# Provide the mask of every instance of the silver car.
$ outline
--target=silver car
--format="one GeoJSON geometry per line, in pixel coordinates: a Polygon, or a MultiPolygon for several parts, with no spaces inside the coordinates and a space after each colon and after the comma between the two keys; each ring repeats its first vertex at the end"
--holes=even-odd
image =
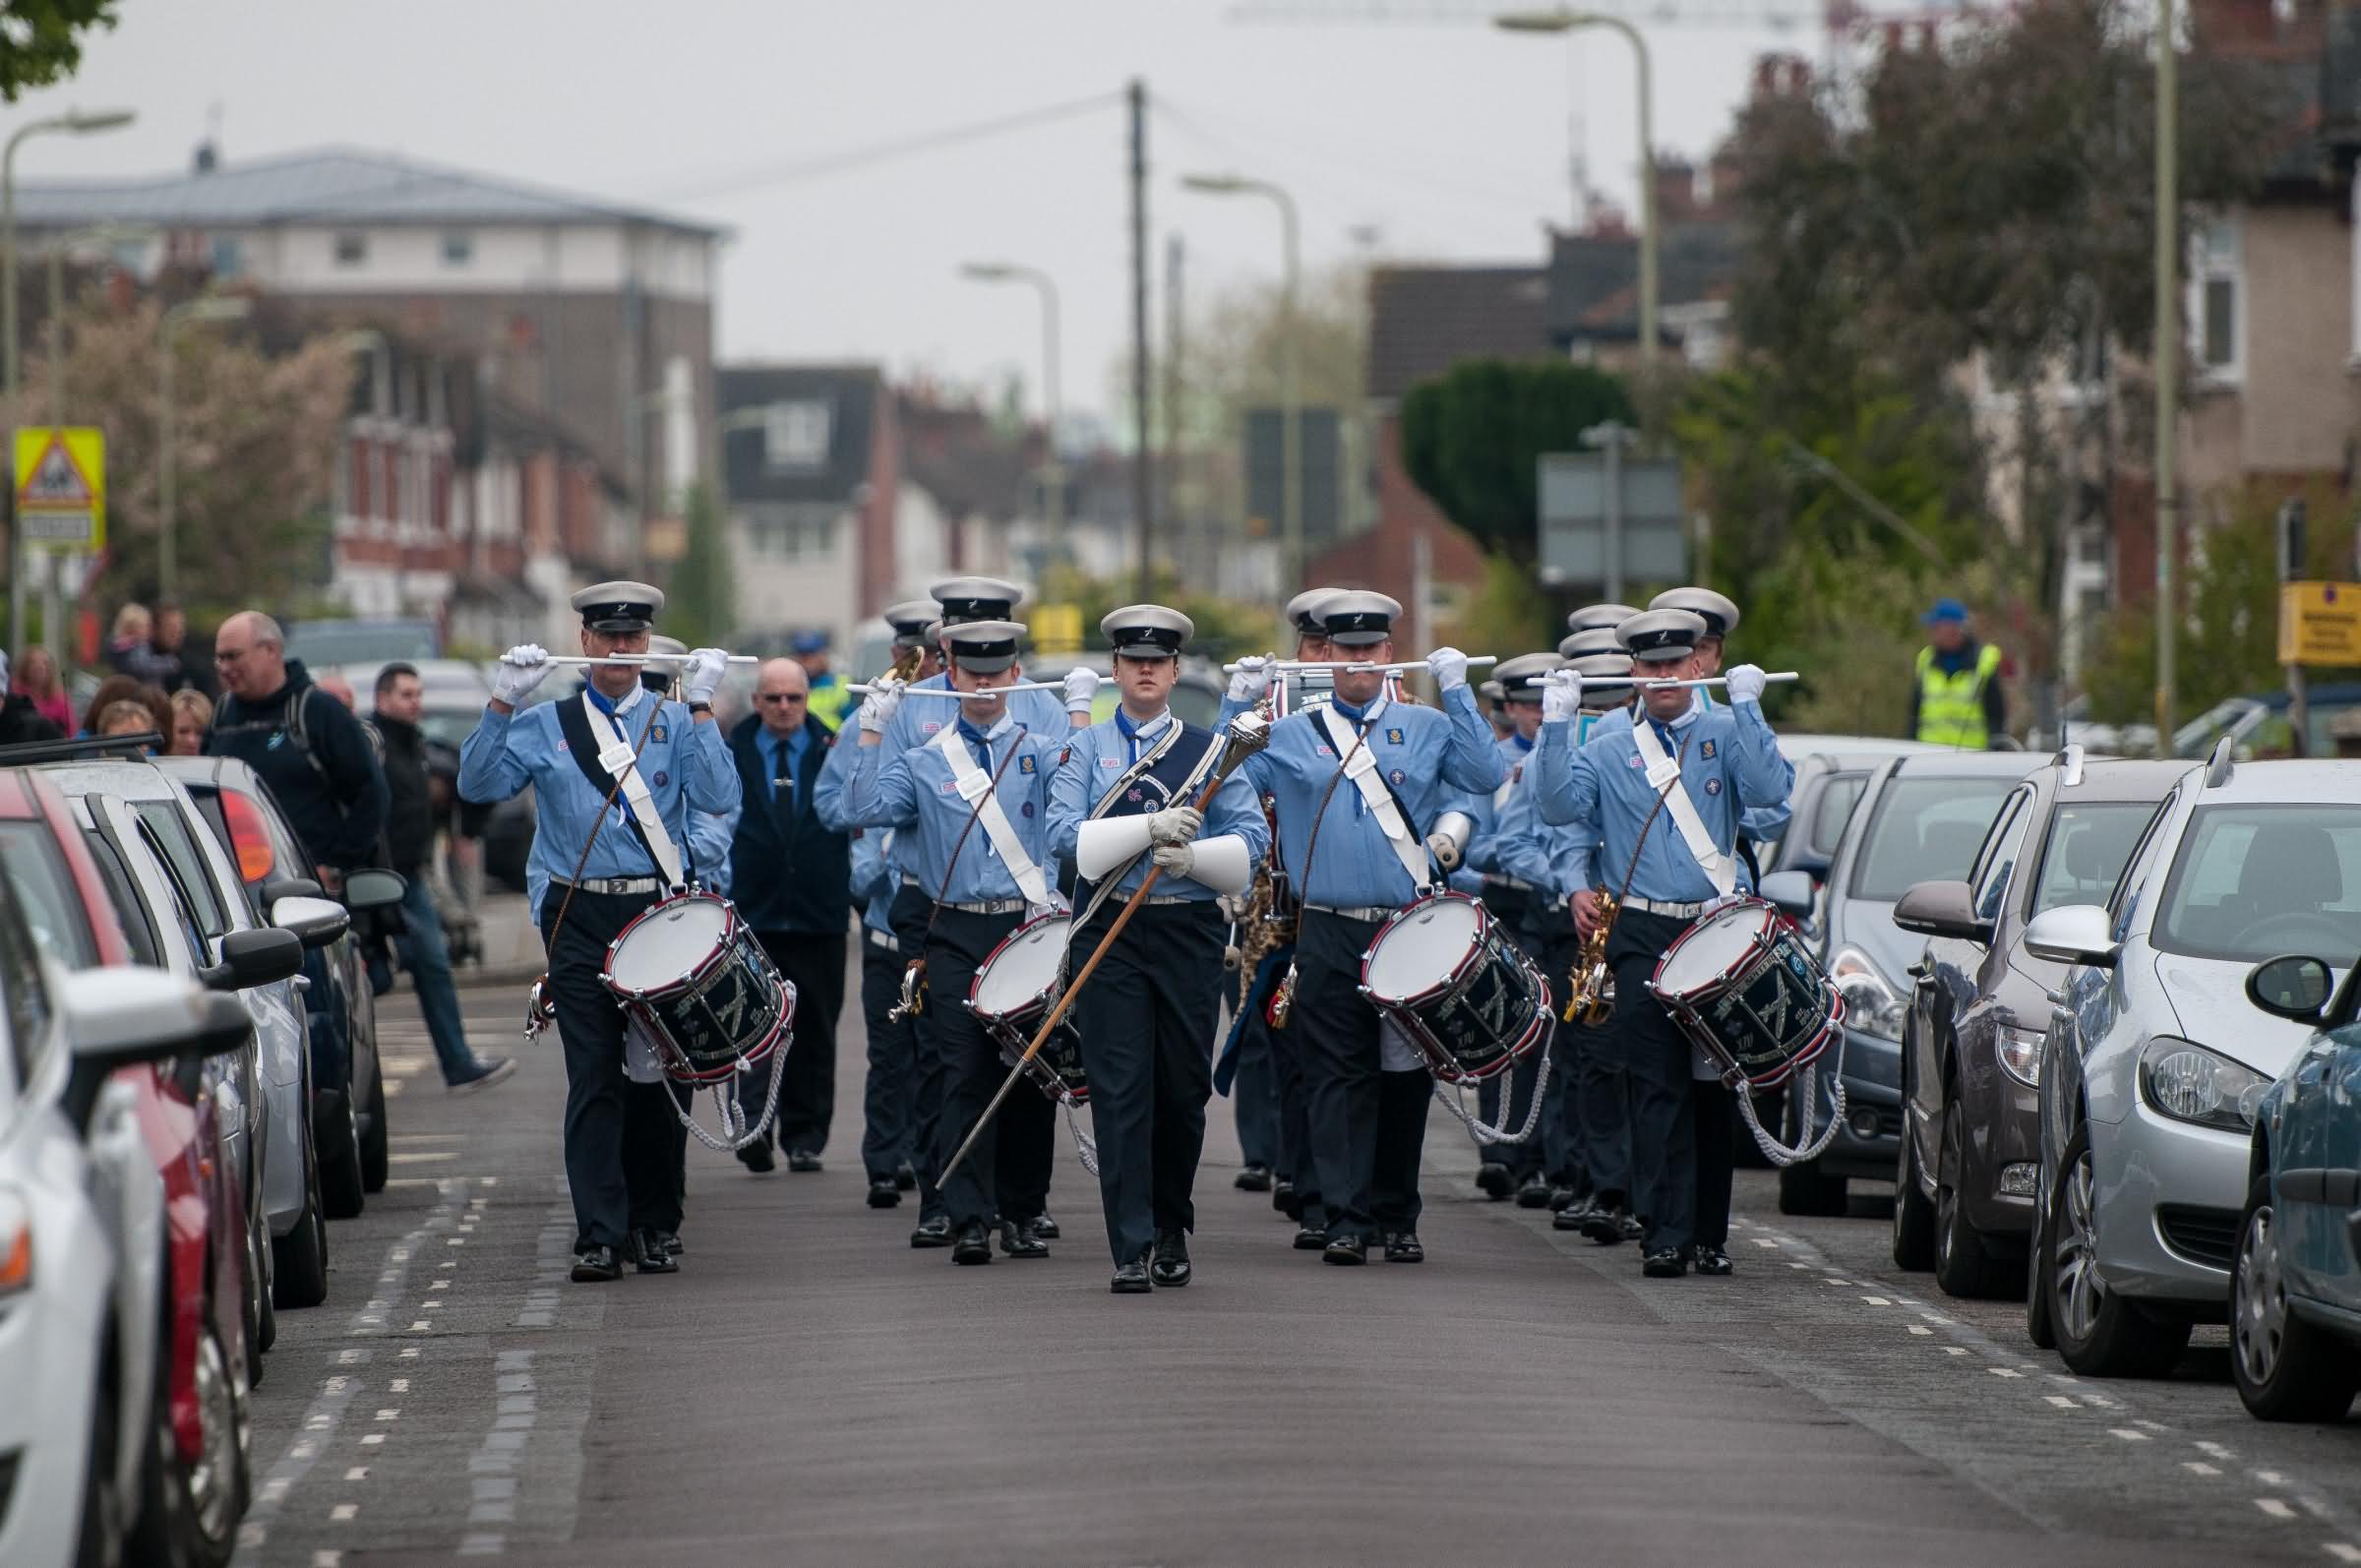
{"type": "Polygon", "coordinates": [[[2221,1321],[2250,1177],[2251,1137],[2258,1102],[2306,1041],[2308,1028],[2256,1007],[2243,983],[2257,961],[2280,954],[2361,952],[2361,762],[2272,761],[2232,765],[2226,743],[2208,766],[2187,776],[2151,821],[2108,906],[2069,905],[2045,911],[2028,926],[2024,946],[2036,956],[2074,965],[2061,984],[2038,1064],[2040,1133],[2028,1321],[2030,1336],[2084,1375],[2157,1375],[2176,1363],[2197,1321],[2221,1321]]]}

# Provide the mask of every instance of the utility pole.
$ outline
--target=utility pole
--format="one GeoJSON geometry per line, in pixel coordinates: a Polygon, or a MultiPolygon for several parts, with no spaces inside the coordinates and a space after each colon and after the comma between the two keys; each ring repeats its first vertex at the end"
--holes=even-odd
{"type": "Polygon", "coordinates": [[[2159,0],[2156,51],[2155,208],[2154,263],[2156,307],[2153,353],[2155,369],[2155,493],[2156,684],[2154,702],[2158,756],[2173,755],[2176,696],[2176,656],[2175,559],[2178,547],[2177,424],[2182,340],[2179,325],[2179,216],[2177,155],[2177,49],[2174,0],[2159,0]]]}
{"type": "Polygon", "coordinates": [[[1126,90],[1130,129],[1130,169],[1134,419],[1135,451],[1133,483],[1136,535],[1137,598],[1144,603],[1152,597],[1152,542],[1154,523],[1152,415],[1150,393],[1152,368],[1149,330],[1149,268],[1147,218],[1147,98],[1144,81],[1133,78],[1126,90]]]}
{"type": "Polygon", "coordinates": [[[1164,516],[1174,526],[1181,548],[1176,552],[1178,569],[1183,577],[1197,577],[1212,571],[1211,551],[1201,548],[1203,540],[1192,540],[1183,508],[1184,473],[1182,412],[1182,372],[1184,329],[1183,284],[1185,246],[1180,231],[1169,233],[1166,247],[1165,354],[1163,388],[1164,516]]]}

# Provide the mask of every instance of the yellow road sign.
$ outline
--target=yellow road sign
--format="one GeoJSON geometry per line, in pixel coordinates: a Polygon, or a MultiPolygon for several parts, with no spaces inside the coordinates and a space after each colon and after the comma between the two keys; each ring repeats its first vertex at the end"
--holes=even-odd
{"type": "Polygon", "coordinates": [[[27,546],[72,552],[95,552],[105,543],[104,436],[99,429],[88,427],[30,427],[17,430],[14,456],[17,515],[27,546]]]}
{"type": "Polygon", "coordinates": [[[1080,606],[1070,603],[1045,603],[1034,607],[1030,617],[1030,629],[1037,650],[1045,654],[1076,654],[1082,650],[1083,626],[1080,606]]]}
{"type": "Polygon", "coordinates": [[[2297,581],[2282,584],[2278,628],[2278,661],[2283,664],[2361,666],[2361,582],[2297,581]]]}

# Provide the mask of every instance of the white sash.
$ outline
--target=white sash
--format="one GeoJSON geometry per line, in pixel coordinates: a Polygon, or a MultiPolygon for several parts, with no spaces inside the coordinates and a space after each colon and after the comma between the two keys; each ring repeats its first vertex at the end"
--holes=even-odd
{"type": "MultiPolygon", "coordinates": [[[[1178,742],[1184,730],[1179,718],[1168,714],[1168,721],[1160,734],[1152,740],[1137,761],[1122,772],[1103,794],[1089,814],[1090,819],[1098,819],[1106,815],[1120,800],[1129,787],[1147,774],[1178,742]]],[[[1190,804],[1185,799],[1180,804],[1190,804]]]]}
{"type": "MultiPolygon", "coordinates": [[[[959,795],[975,810],[979,823],[1027,902],[1038,907],[1052,903],[1049,885],[1040,868],[1029,858],[1020,839],[999,802],[992,777],[978,765],[955,722],[947,723],[930,744],[939,751],[948,763],[959,795]]],[[[1012,737],[1011,744],[1021,744],[1021,737],[1012,737]]]]}
{"type": "MultiPolygon", "coordinates": [[[[1358,744],[1351,728],[1331,707],[1322,707],[1311,714],[1342,760],[1341,765],[1383,831],[1394,854],[1415,886],[1423,887],[1429,879],[1429,858],[1425,846],[1412,832],[1391,793],[1385,788],[1376,757],[1366,744],[1358,744]]],[[[1378,715],[1372,711],[1367,721],[1374,725],[1378,715]]],[[[1307,866],[1305,872],[1307,879],[1312,870],[1307,866]]]]}
{"type": "Polygon", "coordinates": [[[1679,760],[1666,754],[1651,723],[1640,721],[1633,724],[1633,734],[1651,786],[1664,796],[1665,807],[1693,858],[1715,886],[1718,895],[1728,896],[1735,888],[1736,865],[1733,857],[1720,853],[1680,779],[1679,760]]]}
{"type": "MultiPolygon", "coordinates": [[[[637,766],[636,750],[629,740],[619,736],[601,749],[597,760],[611,777],[621,778],[623,795],[645,837],[669,891],[685,886],[680,854],[666,832],[648,787],[637,766]]],[[[580,699],[594,735],[614,729],[616,722],[600,712],[585,689],[580,699]]],[[[650,693],[647,700],[657,700],[650,693]]]]}

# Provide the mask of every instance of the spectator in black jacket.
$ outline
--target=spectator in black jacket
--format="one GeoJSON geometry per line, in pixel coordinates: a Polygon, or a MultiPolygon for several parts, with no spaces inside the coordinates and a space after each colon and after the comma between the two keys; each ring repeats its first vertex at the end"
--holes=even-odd
{"type": "MultiPolygon", "coordinates": [[[[817,1172],[833,1109],[837,1016],[842,1004],[850,911],[850,835],[821,825],[812,796],[835,734],[810,711],[810,680],[796,660],[776,658],[759,669],[754,713],[733,726],[730,741],[742,784],[743,806],[731,849],[731,883],[740,913],[797,995],[791,1048],[786,1053],[777,1110],[776,1138],[793,1172],[817,1172]]],[[[741,1161],[757,1172],[773,1169],[768,1137],[738,1152],[741,1161]]],[[[767,1084],[758,1073],[740,1088],[741,1104],[757,1115],[767,1084]]]]}
{"type": "Polygon", "coordinates": [[[216,664],[225,693],[208,742],[208,754],[240,757],[265,778],[301,840],[324,887],[337,893],[347,870],[378,864],[388,797],[386,778],[366,730],[351,711],[316,689],[300,662],[285,659],[283,633],[274,620],[248,610],[225,620],[216,636],[216,664]]]}
{"type": "Polygon", "coordinates": [[[53,741],[63,738],[60,729],[41,714],[30,696],[9,689],[7,655],[0,650],[0,745],[8,745],[53,741]]]}

